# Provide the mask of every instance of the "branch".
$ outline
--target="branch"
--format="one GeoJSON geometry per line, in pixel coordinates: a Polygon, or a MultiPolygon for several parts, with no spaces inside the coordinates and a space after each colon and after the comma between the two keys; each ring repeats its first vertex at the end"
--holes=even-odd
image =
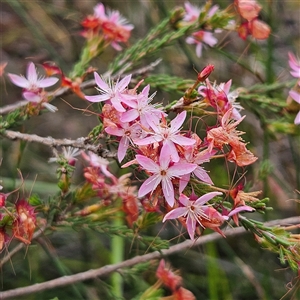
{"type": "Polygon", "coordinates": [[[93,152],[104,157],[109,157],[113,158],[116,157],[116,153],[103,149],[101,144],[96,145],[92,145],[87,143],[87,138],[83,137],[77,138],[76,140],[66,139],[55,139],[51,137],[43,137],[33,134],[29,134],[8,130],[1,133],[1,135],[9,139],[14,140],[18,139],[30,142],[35,142],[46,145],[52,147],[64,146],[68,146],[93,152]]]}
{"type": "MultiPolygon", "coordinates": [[[[162,256],[167,256],[195,246],[203,245],[210,242],[216,241],[224,237],[217,233],[212,233],[212,234],[201,236],[195,241],[187,240],[179,244],[172,246],[168,249],[154,252],[132,258],[123,262],[111,265],[107,265],[98,269],[90,270],[72,275],[62,277],[41,283],[39,283],[26,287],[18,288],[0,293],[0,299],[2,300],[28,294],[39,292],[50,289],[68,285],[78,282],[96,278],[100,276],[107,275],[119,269],[128,267],[151,260],[160,258],[162,256]]],[[[300,222],[300,216],[280,220],[276,220],[266,223],[267,226],[279,226],[290,224],[295,224],[300,222]]],[[[243,234],[247,231],[242,227],[237,227],[226,230],[226,236],[231,237],[243,234]]]]}
{"type": "Polygon", "coordinates": [[[5,106],[1,108],[0,109],[0,115],[3,115],[15,110],[16,110],[28,104],[28,101],[26,100],[22,100],[20,101],[19,101],[13,104],[5,106]]]}
{"type": "MultiPolygon", "coordinates": [[[[0,109],[0,115],[4,115],[10,112],[20,108],[28,104],[28,100],[22,100],[20,101],[10,105],[5,106],[1,108],[0,109]]],[[[142,75],[154,69],[162,60],[163,59],[157,59],[157,60],[151,63],[145,67],[140,68],[130,73],[134,76],[142,75]]],[[[71,89],[70,89],[66,87],[61,87],[56,90],[56,91],[47,93],[49,94],[47,95],[52,98],[52,99],[72,93],[71,89]]],[[[83,90],[89,88],[94,87],[96,83],[94,79],[92,79],[84,82],[80,85],[80,89],[83,90]]],[[[120,77],[120,71],[115,75],[111,76],[112,79],[117,79],[115,78],[120,77]]],[[[110,76],[110,72],[107,72],[103,74],[103,78],[110,76]]],[[[123,74],[124,76],[127,74],[123,74]]]]}

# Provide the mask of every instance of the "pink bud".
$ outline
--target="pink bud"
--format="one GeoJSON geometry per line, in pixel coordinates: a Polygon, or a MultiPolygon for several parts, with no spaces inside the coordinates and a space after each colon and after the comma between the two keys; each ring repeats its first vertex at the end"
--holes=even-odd
{"type": "Polygon", "coordinates": [[[214,65],[208,64],[210,65],[208,65],[199,73],[198,74],[197,78],[199,82],[202,82],[209,77],[209,76],[214,70],[214,65]]]}

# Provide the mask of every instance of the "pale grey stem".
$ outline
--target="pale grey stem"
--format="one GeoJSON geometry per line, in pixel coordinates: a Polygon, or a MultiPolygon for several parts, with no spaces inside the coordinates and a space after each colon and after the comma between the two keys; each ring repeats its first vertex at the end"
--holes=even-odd
{"type": "Polygon", "coordinates": [[[30,142],[35,142],[46,145],[52,147],[64,146],[68,146],[93,152],[104,157],[108,158],[108,157],[112,158],[116,157],[116,153],[102,148],[102,144],[92,145],[87,143],[87,138],[81,137],[74,140],[63,138],[65,139],[55,139],[51,137],[43,137],[33,134],[29,134],[8,130],[5,131],[0,134],[8,139],[15,140],[22,140],[30,142]]]}
{"type": "Polygon", "coordinates": [[[22,100],[20,101],[19,101],[13,104],[5,106],[1,108],[0,109],[0,115],[3,115],[15,110],[16,110],[28,104],[28,101],[26,100],[22,100]]]}

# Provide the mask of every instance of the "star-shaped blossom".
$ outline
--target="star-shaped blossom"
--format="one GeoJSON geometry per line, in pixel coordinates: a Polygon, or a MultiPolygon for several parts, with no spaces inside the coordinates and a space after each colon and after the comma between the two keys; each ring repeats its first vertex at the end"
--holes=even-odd
{"type": "Polygon", "coordinates": [[[131,31],[134,27],[133,25],[128,23],[128,22],[118,11],[109,9],[105,13],[105,8],[103,4],[99,2],[94,8],[94,15],[87,16],[81,23],[84,28],[82,35],[88,39],[93,39],[97,35],[99,35],[99,40],[102,40],[103,35],[105,40],[105,41],[109,43],[112,47],[118,51],[122,50],[122,47],[118,44],[121,42],[126,43],[130,37],[131,31]]]}
{"type": "Polygon", "coordinates": [[[218,41],[216,37],[214,37],[212,33],[207,31],[201,30],[192,34],[192,36],[188,37],[187,36],[186,42],[189,44],[196,44],[196,53],[197,57],[201,57],[202,55],[202,51],[204,44],[208,45],[211,47],[215,46],[216,45],[218,41]]]}
{"type": "Polygon", "coordinates": [[[138,145],[146,145],[158,142],[163,142],[163,148],[167,145],[166,149],[171,152],[169,152],[169,156],[170,155],[173,162],[179,162],[179,156],[177,151],[175,145],[176,144],[183,146],[189,145],[193,145],[196,141],[193,139],[185,137],[180,134],[180,127],[182,126],[187,114],[185,110],[178,115],[170,122],[170,126],[168,126],[164,123],[158,124],[152,121],[154,119],[146,118],[153,131],[150,136],[140,140],[134,141],[138,145]]]}
{"type": "Polygon", "coordinates": [[[150,104],[154,97],[156,93],[154,93],[149,97],[150,84],[144,87],[141,93],[137,95],[136,99],[132,100],[132,97],[129,97],[129,102],[125,94],[122,101],[130,107],[126,112],[122,113],[120,120],[123,122],[130,122],[139,119],[142,126],[149,128],[149,125],[147,119],[154,123],[158,123],[160,119],[162,114],[167,115],[163,111],[150,104]]]}
{"type": "Polygon", "coordinates": [[[189,2],[185,2],[184,5],[186,13],[184,17],[183,21],[189,22],[193,22],[197,20],[200,14],[201,10],[201,9],[194,5],[193,5],[189,2]]]}
{"type": "Polygon", "coordinates": [[[111,44],[114,49],[118,51],[122,51],[122,47],[117,43],[122,42],[124,43],[127,42],[130,36],[130,32],[135,27],[131,24],[129,24],[127,20],[122,16],[121,16],[119,12],[115,10],[109,10],[107,16],[107,22],[104,22],[102,30],[103,30],[105,37],[112,41],[111,44]]]}
{"type": "Polygon", "coordinates": [[[176,219],[182,217],[186,218],[186,224],[187,230],[191,240],[194,240],[194,237],[197,224],[204,228],[205,228],[201,222],[201,219],[209,220],[209,216],[206,215],[204,209],[209,206],[205,205],[204,204],[216,196],[223,194],[220,192],[211,192],[199,197],[196,201],[191,201],[190,198],[183,194],[179,197],[179,201],[183,206],[178,207],[167,213],[164,218],[163,222],[170,219],[176,219]]]}
{"type": "Polygon", "coordinates": [[[26,91],[35,92],[43,88],[49,87],[55,84],[60,79],[53,77],[47,77],[49,78],[40,77],[39,79],[38,74],[36,68],[33,62],[30,62],[27,67],[27,72],[26,74],[27,78],[14,74],[9,73],[8,75],[11,81],[16,85],[25,89],[26,91]]]}
{"type": "MultiPolygon", "coordinates": [[[[194,32],[191,36],[186,39],[187,44],[196,44],[196,55],[201,58],[203,46],[205,44],[210,46],[211,47],[215,46],[218,42],[211,32],[200,30],[201,31],[194,32]]],[[[199,16],[203,9],[197,7],[193,5],[188,2],[185,2],[184,6],[185,6],[186,13],[183,20],[189,22],[194,22],[198,20],[199,16]]],[[[207,13],[207,17],[210,18],[218,11],[219,7],[218,5],[213,5],[207,13]]],[[[216,30],[219,31],[221,30],[216,30]]]]}
{"type": "Polygon", "coordinates": [[[197,166],[196,164],[184,163],[179,162],[177,163],[171,164],[171,158],[169,152],[165,146],[161,151],[158,163],[147,157],[142,155],[136,155],[136,159],[138,162],[144,169],[152,174],[141,186],[138,193],[138,196],[141,197],[155,190],[159,184],[161,184],[163,193],[166,201],[172,208],[175,202],[174,195],[174,189],[172,181],[173,178],[178,178],[181,176],[192,172],[197,166]]]}
{"type": "MultiPolygon", "coordinates": [[[[122,99],[122,93],[126,93],[127,87],[131,79],[131,75],[129,75],[125,76],[122,80],[118,81],[115,83],[110,80],[107,82],[100,77],[98,73],[94,72],[95,81],[98,87],[97,90],[101,93],[100,95],[88,96],[85,97],[88,101],[93,102],[100,102],[110,100],[111,103],[116,110],[120,112],[125,112],[125,108],[121,105],[122,99]]],[[[134,98],[134,96],[131,97],[134,98]]]]}
{"type": "Polygon", "coordinates": [[[80,155],[81,151],[80,149],[69,146],[67,147],[63,146],[62,148],[62,152],[60,155],[55,148],[54,150],[54,153],[55,157],[51,157],[48,161],[50,163],[55,162],[59,162],[62,158],[66,160],[67,160],[69,165],[74,166],[77,160],[76,156],[80,155]]]}
{"type": "Polygon", "coordinates": [[[130,143],[134,143],[135,140],[145,136],[146,135],[139,124],[128,125],[130,124],[128,123],[121,123],[120,126],[122,127],[114,126],[110,126],[105,128],[105,131],[109,134],[121,137],[121,139],[119,143],[117,155],[120,163],[123,160],[125,156],[130,143]]]}

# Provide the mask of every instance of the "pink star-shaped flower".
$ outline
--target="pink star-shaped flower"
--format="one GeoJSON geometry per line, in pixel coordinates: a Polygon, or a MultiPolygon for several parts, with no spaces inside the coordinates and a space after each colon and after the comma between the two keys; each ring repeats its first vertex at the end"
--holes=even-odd
{"type": "Polygon", "coordinates": [[[163,220],[163,222],[169,219],[175,219],[181,217],[186,217],[186,224],[189,235],[192,241],[194,238],[197,223],[203,228],[205,228],[201,222],[201,219],[209,220],[209,217],[205,214],[205,210],[208,206],[204,204],[216,196],[223,194],[220,192],[211,192],[202,196],[195,201],[191,201],[190,198],[185,195],[181,194],[179,198],[180,203],[184,206],[182,206],[174,209],[166,214],[163,220]]]}
{"type": "Polygon", "coordinates": [[[174,195],[174,189],[172,181],[174,177],[178,178],[183,175],[192,172],[197,166],[196,164],[184,163],[175,163],[170,165],[171,159],[168,149],[166,148],[162,148],[159,159],[159,163],[154,162],[153,160],[145,156],[141,155],[136,155],[136,159],[141,166],[146,170],[152,174],[141,186],[139,190],[138,195],[140,197],[144,196],[149,193],[154,191],[159,184],[161,184],[164,196],[168,204],[169,204],[172,208],[175,202],[174,195]]]}
{"type": "Polygon", "coordinates": [[[117,154],[119,162],[123,160],[125,156],[130,143],[134,143],[134,140],[138,139],[145,136],[145,132],[144,132],[139,124],[134,124],[130,126],[129,127],[129,123],[122,123],[120,124],[121,128],[117,126],[110,126],[105,128],[105,131],[110,134],[113,135],[121,137],[118,148],[118,152],[117,154]]]}
{"type": "Polygon", "coordinates": [[[169,154],[173,162],[179,162],[179,156],[175,144],[186,146],[184,145],[193,145],[196,141],[193,139],[185,137],[180,134],[180,129],[186,117],[186,111],[183,111],[173,119],[170,123],[170,128],[163,123],[159,124],[155,123],[152,118],[147,118],[148,122],[153,131],[150,136],[140,140],[134,141],[138,145],[146,145],[162,141],[163,143],[163,148],[167,145],[166,149],[170,150],[169,154]]]}
{"type": "Polygon", "coordinates": [[[11,81],[16,85],[25,89],[26,91],[31,92],[36,92],[40,89],[52,86],[53,85],[58,82],[59,79],[54,77],[45,78],[43,77],[38,78],[38,74],[34,64],[33,62],[30,62],[27,67],[27,78],[14,74],[9,73],[8,75],[11,81]]]}
{"type": "Polygon", "coordinates": [[[200,14],[201,9],[195,6],[188,2],[185,2],[184,5],[186,13],[184,17],[183,21],[189,22],[193,22],[197,20],[200,14]]]}
{"type": "Polygon", "coordinates": [[[218,41],[217,38],[215,38],[211,32],[200,30],[200,31],[193,33],[192,36],[188,37],[185,41],[189,44],[196,44],[196,53],[197,57],[201,57],[202,55],[202,49],[204,44],[208,45],[211,47],[212,47],[216,45],[218,41]]]}
{"type": "MultiPolygon", "coordinates": [[[[114,83],[110,80],[107,81],[109,82],[104,81],[99,75],[98,73],[94,72],[95,81],[98,86],[98,90],[100,91],[101,95],[87,96],[85,97],[88,101],[93,102],[100,102],[110,100],[115,109],[120,112],[125,112],[125,108],[121,105],[122,99],[122,93],[124,93],[127,89],[127,87],[131,79],[131,75],[128,75],[121,80],[116,83],[114,83]]],[[[134,98],[134,96],[131,97],[134,98]]]]}
{"type": "Polygon", "coordinates": [[[123,122],[130,122],[139,119],[142,126],[149,128],[149,125],[147,119],[151,120],[152,123],[158,123],[160,119],[162,114],[167,115],[163,111],[150,104],[155,94],[154,92],[149,98],[150,85],[146,85],[142,91],[139,95],[137,95],[136,99],[132,100],[132,97],[129,97],[129,102],[127,99],[127,95],[124,95],[123,102],[130,107],[126,112],[122,113],[120,120],[123,122]]]}

